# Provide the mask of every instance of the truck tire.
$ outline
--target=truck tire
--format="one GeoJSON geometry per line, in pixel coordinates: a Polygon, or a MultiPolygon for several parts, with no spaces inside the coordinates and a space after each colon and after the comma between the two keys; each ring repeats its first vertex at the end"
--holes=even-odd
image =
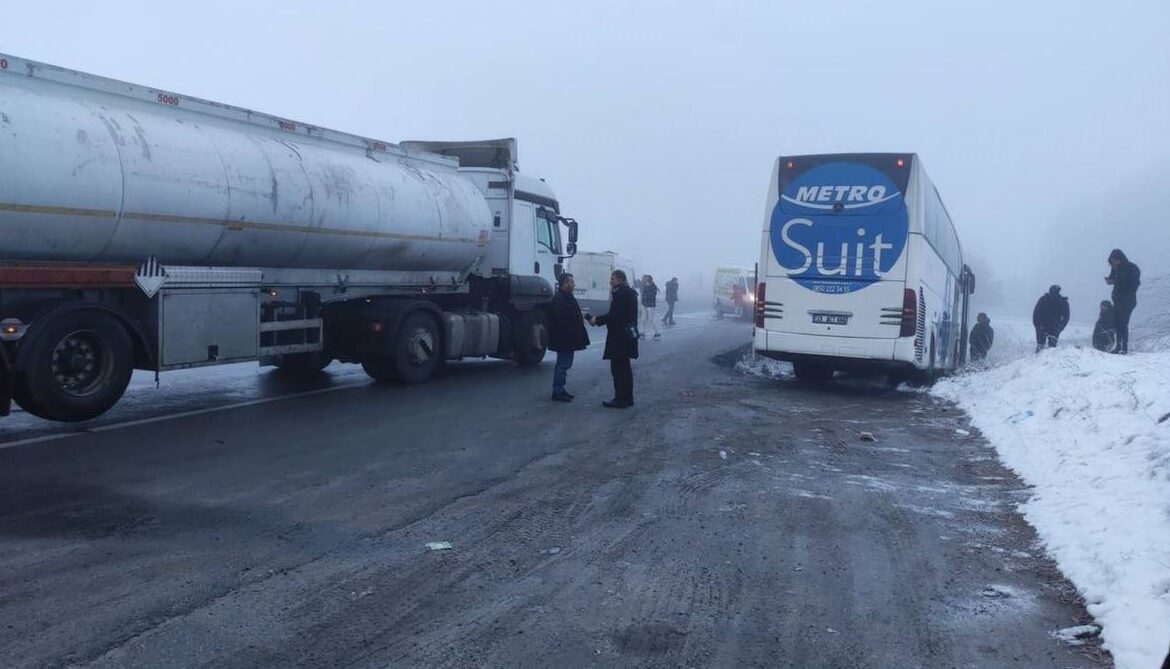
{"type": "Polygon", "coordinates": [[[834,370],[827,366],[819,363],[804,361],[793,362],[794,374],[797,380],[804,382],[826,382],[831,380],[834,374],[834,370]]]}
{"type": "Polygon", "coordinates": [[[282,355],[276,365],[279,372],[291,377],[311,377],[322,371],[334,361],[323,353],[313,352],[296,354],[282,355]]]}
{"type": "Polygon", "coordinates": [[[531,311],[523,314],[516,321],[513,340],[515,353],[515,361],[522,367],[532,367],[540,364],[546,355],[548,343],[548,332],[547,321],[542,311],[531,311]]]}
{"type": "Polygon", "coordinates": [[[121,398],[130,380],[134,366],[133,344],[124,326],[112,315],[94,310],[75,310],[58,315],[33,334],[33,340],[24,342],[27,348],[22,368],[15,380],[13,398],[29,413],[45,419],[69,422],[89,420],[103,414],[121,398]]]}
{"type": "Polygon", "coordinates": [[[403,320],[394,340],[390,354],[366,359],[362,363],[363,368],[370,377],[380,382],[398,381],[405,384],[412,385],[425,382],[432,376],[439,363],[442,354],[440,337],[437,323],[431,315],[419,311],[410,314],[403,320]]]}

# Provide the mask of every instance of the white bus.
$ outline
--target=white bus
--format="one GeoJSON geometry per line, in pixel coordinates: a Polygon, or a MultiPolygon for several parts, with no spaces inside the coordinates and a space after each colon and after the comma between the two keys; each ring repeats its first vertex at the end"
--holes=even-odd
{"type": "Polygon", "coordinates": [[[965,359],[968,299],[974,288],[974,276],[964,264],[962,248],[946,208],[916,154],[841,154],[780,157],[776,162],[765,212],[755,313],[754,348],[761,355],[792,362],[798,380],[829,380],[837,370],[886,372],[892,376],[928,379],[962,364],[965,359]]]}

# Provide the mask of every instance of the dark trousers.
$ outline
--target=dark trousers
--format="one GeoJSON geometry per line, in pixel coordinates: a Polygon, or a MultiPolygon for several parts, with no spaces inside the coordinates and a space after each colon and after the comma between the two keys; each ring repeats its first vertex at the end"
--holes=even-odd
{"type": "Polygon", "coordinates": [[[1057,346],[1059,337],[1059,333],[1051,332],[1041,327],[1036,327],[1037,353],[1044,348],[1053,348],[1057,346]]]}
{"type": "Polygon", "coordinates": [[[1117,344],[1115,350],[1123,352],[1128,352],[1129,335],[1129,325],[1131,316],[1136,306],[1136,301],[1132,302],[1116,302],[1114,306],[1114,312],[1117,344]]]}
{"type": "Polygon", "coordinates": [[[662,320],[663,324],[674,324],[673,315],[674,308],[675,302],[671,301],[667,301],[668,308],[662,320]]]}
{"type": "Polygon", "coordinates": [[[553,376],[553,393],[561,393],[565,392],[565,388],[568,370],[573,366],[575,355],[575,351],[558,351],[553,376]]]}
{"type": "Polygon", "coordinates": [[[614,399],[620,402],[627,402],[632,404],[634,400],[633,395],[633,377],[630,357],[621,357],[610,359],[611,373],[613,377],[614,393],[614,399]]]}

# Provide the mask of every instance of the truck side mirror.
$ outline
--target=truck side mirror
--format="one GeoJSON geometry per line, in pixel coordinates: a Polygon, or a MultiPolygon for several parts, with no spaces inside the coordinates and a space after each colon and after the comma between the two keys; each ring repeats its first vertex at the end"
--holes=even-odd
{"type": "Polygon", "coordinates": [[[566,250],[569,257],[575,256],[577,252],[577,245],[575,241],[569,241],[566,247],[566,250]]]}
{"type": "Polygon", "coordinates": [[[578,241],[578,222],[574,219],[561,217],[560,221],[568,227],[568,240],[570,243],[574,243],[578,241]]]}

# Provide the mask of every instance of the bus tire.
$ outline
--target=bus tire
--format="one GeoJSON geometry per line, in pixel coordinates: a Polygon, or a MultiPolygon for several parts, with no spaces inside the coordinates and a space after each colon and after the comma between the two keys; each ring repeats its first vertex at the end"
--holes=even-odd
{"type": "Polygon", "coordinates": [[[61,313],[36,331],[25,352],[24,364],[14,380],[14,400],[29,413],[45,419],[66,422],[84,421],[100,416],[121,398],[130,380],[134,367],[133,343],[125,327],[112,315],[97,310],[79,309],[61,313]]]}
{"type": "Polygon", "coordinates": [[[798,380],[804,382],[826,382],[831,380],[835,374],[832,368],[820,363],[805,361],[797,361],[793,363],[794,376],[798,380]]]}

